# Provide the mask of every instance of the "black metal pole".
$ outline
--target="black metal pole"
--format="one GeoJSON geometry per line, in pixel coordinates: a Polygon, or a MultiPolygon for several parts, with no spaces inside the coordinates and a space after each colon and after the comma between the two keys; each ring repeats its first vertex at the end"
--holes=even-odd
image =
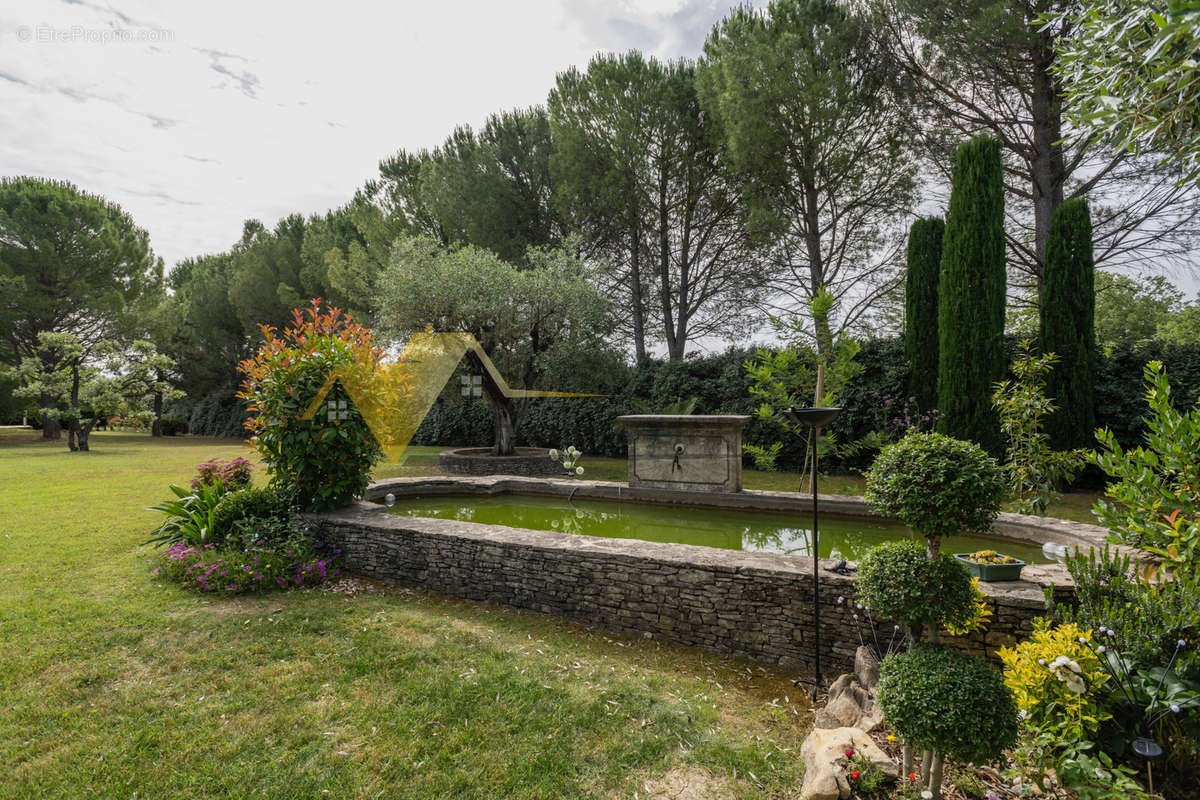
{"type": "Polygon", "coordinates": [[[822,686],[821,663],[820,595],[819,590],[819,541],[817,483],[817,426],[811,426],[810,440],[813,474],[812,486],[813,522],[812,548],[813,552],[813,597],[815,634],[814,638],[815,646],[815,679],[813,684],[812,701],[816,701],[818,690],[822,686]]]}

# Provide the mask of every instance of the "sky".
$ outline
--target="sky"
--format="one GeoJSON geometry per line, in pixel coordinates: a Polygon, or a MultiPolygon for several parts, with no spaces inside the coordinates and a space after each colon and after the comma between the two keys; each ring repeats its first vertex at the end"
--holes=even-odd
{"type": "Polygon", "coordinates": [[[557,73],[572,65],[584,66],[595,52],[639,49],[663,58],[698,55],[706,36],[735,0],[533,0],[429,2],[324,2],[259,0],[156,3],[131,0],[6,0],[0,7],[0,175],[27,175],[63,179],[120,204],[151,236],[152,245],[169,269],[181,259],[227,249],[240,237],[243,220],[256,217],[270,226],[289,213],[317,214],[345,203],[377,171],[378,161],[397,150],[437,146],[457,124],[479,125],[491,112],[543,103],[557,73]]]}

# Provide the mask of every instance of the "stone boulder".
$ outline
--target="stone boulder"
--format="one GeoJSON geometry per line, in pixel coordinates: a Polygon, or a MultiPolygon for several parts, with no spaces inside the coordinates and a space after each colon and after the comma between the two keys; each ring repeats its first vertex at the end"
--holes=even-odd
{"type": "Polygon", "coordinates": [[[873,649],[866,646],[860,646],[856,651],[854,673],[858,681],[867,691],[874,693],[880,677],[880,662],[873,649]]]}
{"type": "Polygon", "coordinates": [[[869,732],[880,726],[883,721],[883,715],[876,705],[872,693],[861,684],[854,674],[846,673],[835,680],[829,688],[826,704],[823,708],[817,710],[814,719],[814,727],[821,729],[830,729],[850,727],[869,732]]]}
{"type": "Polygon", "coordinates": [[[801,800],[845,800],[851,796],[851,787],[845,771],[847,760],[846,751],[852,749],[876,765],[891,780],[899,778],[899,768],[875,743],[867,733],[852,726],[828,729],[815,728],[805,740],[800,749],[800,755],[805,767],[804,779],[800,794],[801,800]]]}

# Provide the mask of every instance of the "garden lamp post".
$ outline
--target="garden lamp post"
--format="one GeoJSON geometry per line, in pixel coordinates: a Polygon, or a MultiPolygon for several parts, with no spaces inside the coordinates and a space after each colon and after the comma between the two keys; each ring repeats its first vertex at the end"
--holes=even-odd
{"type": "Polygon", "coordinates": [[[790,407],[784,410],[784,414],[793,421],[809,428],[809,441],[813,472],[812,493],[812,545],[813,567],[813,595],[815,676],[813,681],[800,680],[796,683],[812,683],[812,700],[816,700],[818,691],[823,685],[821,670],[821,644],[819,588],[819,542],[817,476],[817,444],[818,430],[833,421],[843,409],[836,407],[812,407],[804,408],[790,407]]]}

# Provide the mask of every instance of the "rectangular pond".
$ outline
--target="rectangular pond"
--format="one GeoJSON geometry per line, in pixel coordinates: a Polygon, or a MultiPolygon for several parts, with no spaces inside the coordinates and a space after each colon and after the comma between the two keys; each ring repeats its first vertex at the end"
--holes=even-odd
{"type": "MultiPolygon", "coordinates": [[[[505,493],[491,496],[466,496],[444,495],[425,497],[400,496],[390,512],[402,516],[435,518],[582,535],[697,545],[723,549],[811,556],[811,516],[788,513],[679,507],[670,505],[585,499],[569,501],[565,498],[505,493]]],[[[822,514],[820,525],[820,557],[859,560],[871,548],[887,541],[916,538],[907,527],[893,522],[822,514]]],[[[1030,563],[1047,563],[1040,546],[998,538],[976,535],[945,538],[942,544],[942,552],[971,552],[982,549],[1000,550],[1030,563]]]]}

